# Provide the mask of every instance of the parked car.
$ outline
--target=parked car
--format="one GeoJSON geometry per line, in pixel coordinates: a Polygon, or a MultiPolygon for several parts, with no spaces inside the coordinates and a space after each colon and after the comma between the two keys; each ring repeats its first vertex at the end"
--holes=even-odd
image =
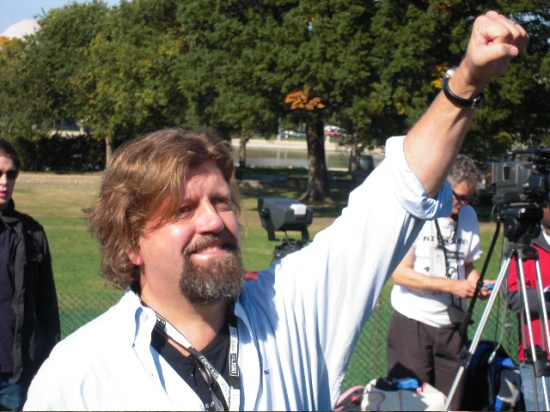
{"type": "Polygon", "coordinates": [[[342,136],[343,131],[340,127],[332,125],[326,125],[324,128],[324,133],[325,137],[331,138],[334,137],[338,137],[342,136]]]}
{"type": "Polygon", "coordinates": [[[352,180],[355,183],[360,183],[366,179],[374,169],[374,158],[370,155],[361,154],[359,157],[356,170],[351,172],[352,180]]]}
{"type": "Polygon", "coordinates": [[[283,130],[282,129],[281,134],[285,139],[288,139],[290,137],[300,137],[305,138],[306,136],[306,132],[302,130],[283,130]]]}
{"type": "Polygon", "coordinates": [[[331,131],[325,131],[325,133],[324,133],[326,137],[340,137],[342,135],[340,131],[333,130],[331,131]]]}

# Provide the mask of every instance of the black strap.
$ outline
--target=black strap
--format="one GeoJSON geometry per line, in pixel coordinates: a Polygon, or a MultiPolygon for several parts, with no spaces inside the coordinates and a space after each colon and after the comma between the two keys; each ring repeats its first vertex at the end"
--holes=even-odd
{"type": "MultiPolygon", "coordinates": [[[[201,374],[210,389],[213,410],[224,410],[239,411],[241,399],[240,382],[240,373],[238,363],[239,340],[238,335],[238,321],[234,312],[235,302],[230,302],[226,316],[226,324],[229,328],[229,350],[227,351],[227,361],[229,365],[229,370],[226,376],[219,372],[201,352],[194,348],[188,340],[169,322],[153,310],[157,319],[156,320],[155,328],[157,328],[189,353],[197,363],[201,374]],[[215,382],[223,394],[222,398],[225,402],[221,401],[212,390],[212,387],[216,387],[215,382]]],[[[149,306],[139,297],[140,301],[145,307],[149,306]]],[[[205,403],[205,407],[208,411],[209,406],[205,403]]]]}
{"type": "MultiPolygon", "coordinates": [[[[450,264],[448,260],[447,251],[443,237],[437,219],[434,220],[436,227],[438,242],[441,247],[443,251],[445,261],[446,273],[446,277],[451,280],[450,268],[450,264]]],[[[456,215],[456,218],[453,218],[454,224],[454,232],[451,244],[455,243],[455,258],[457,266],[457,280],[459,280],[459,246],[457,241],[458,227],[458,215],[456,215]]],[[[461,298],[458,297],[459,302],[458,307],[462,306],[461,298]]],[[[451,301],[454,306],[453,293],[451,296],[451,301]]]]}
{"type": "MultiPolygon", "coordinates": [[[[450,269],[450,265],[448,259],[447,252],[448,252],[445,246],[445,242],[442,235],[437,218],[434,221],[436,227],[438,242],[442,249],[444,254],[446,270],[446,277],[451,279],[450,269]]],[[[458,222],[458,215],[455,221],[454,219],[454,231],[453,238],[451,244],[456,244],[455,253],[455,257],[457,264],[457,277],[458,279],[459,267],[459,251],[458,253],[459,246],[457,242],[458,222]]]]}
{"type": "MultiPolygon", "coordinates": [[[[226,316],[226,324],[229,330],[229,350],[227,351],[227,361],[229,365],[229,370],[225,377],[210,362],[207,357],[191,345],[191,343],[167,320],[155,312],[157,320],[154,328],[157,328],[189,353],[197,363],[202,377],[210,388],[215,387],[214,383],[216,383],[223,395],[222,397],[229,408],[223,407],[224,403],[215,395],[215,391],[210,390],[212,400],[211,405],[215,410],[227,410],[236,411],[240,410],[241,395],[240,386],[240,373],[238,365],[238,359],[239,343],[237,326],[238,322],[237,318],[234,313],[234,302],[228,308],[226,316]]],[[[209,405],[204,406],[209,410],[209,405]]],[[[142,304],[146,305],[142,300],[142,304]]]]}
{"type": "Polygon", "coordinates": [[[485,95],[483,91],[477,96],[473,99],[465,99],[458,96],[453,93],[449,87],[448,81],[452,76],[455,72],[457,68],[455,67],[448,70],[445,74],[442,81],[442,88],[447,99],[453,103],[459,106],[464,107],[476,108],[483,102],[485,95]]]}
{"type": "MultiPolygon", "coordinates": [[[[203,403],[206,411],[216,411],[212,393],[212,389],[218,400],[222,402],[224,410],[229,410],[219,385],[215,384],[211,386],[206,381],[201,375],[201,366],[198,361],[192,356],[185,356],[172,345],[168,343],[165,335],[158,328],[153,328],[151,336],[151,345],[196,393],[203,403]]],[[[225,340],[224,344],[226,353],[229,342],[227,332],[220,338],[225,340]]],[[[224,365],[220,370],[226,371],[228,366],[224,365]]],[[[225,354],[220,358],[227,358],[225,354]]],[[[218,345],[220,340],[218,338],[218,345]]]]}

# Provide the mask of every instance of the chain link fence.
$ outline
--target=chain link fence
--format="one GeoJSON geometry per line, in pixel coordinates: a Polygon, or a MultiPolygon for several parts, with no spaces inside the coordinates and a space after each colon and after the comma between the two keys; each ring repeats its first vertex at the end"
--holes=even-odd
{"type": "MultiPolygon", "coordinates": [[[[343,390],[355,385],[364,385],[372,379],[386,376],[386,333],[392,312],[389,289],[392,285],[388,285],[386,290],[382,293],[376,307],[362,332],[356,348],[352,356],[344,382],[343,390]]],[[[81,326],[97,317],[118,302],[123,292],[119,291],[106,291],[102,293],[83,293],[59,296],[59,307],[63,339],[81,326]]],[[[499,296],[492,309],[482,335],[482,340],[500,341],[503,347],[513,359],[517,362],[517,321],[515,315],[507,314],[503,297],[499,296]]],[[[478,300],[474,309],[473,316],[474,323],[469,327],[469,337],[472,338],[479,325],[479,321],[485,309],[487,302],[478,300]]]]}
{"type": "Polygon", "coordinates": [[[112,306],[116,304],[124,292],[114,290],[97,293],[85,293],[59,294],[58,299],[59,311],[61,326],[61,338],[63,339],[85,324],[94,319],[106,311],[112,306]]]}
{"type": "MultiPolygon", "coordinates": [[[[388,285],[386,291],[382,293],[374,311],[363,329],[359,340],[351,359],[342,388],[346,389],[356,385],[364,385],[372,379],[386,376],[386,333],[393,310],[391,305],[389,289],[392,285],[388,285]]],[[[510,314],[506,309],[503,297],[500,293],[491,310],[480,340],[500,341],[502,346],[513,360],[517,363],[517,347],[518,343],[516,314],[510,314]]],[[[488,302],[477,300],[473,311],[472,322],[468,329],[468,336],[471,340],[478,329],[480,320],[488,302]]]]}

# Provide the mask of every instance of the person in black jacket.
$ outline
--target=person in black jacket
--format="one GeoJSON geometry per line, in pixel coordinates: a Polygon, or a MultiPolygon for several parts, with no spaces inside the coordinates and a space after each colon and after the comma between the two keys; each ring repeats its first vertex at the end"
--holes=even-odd
{"type": "Polygon", "coordinates": [[[21,410],[27,395],[27,390],[34,375],[59,339],[60,333],[60,324],[57,299],[51,263],[51,257],[45,232],[42,226],[29,216],[16,211],[12,196],[20,165],[20,160],[13,146],[7,140],[0,138],[0,410],[21,410]]]}

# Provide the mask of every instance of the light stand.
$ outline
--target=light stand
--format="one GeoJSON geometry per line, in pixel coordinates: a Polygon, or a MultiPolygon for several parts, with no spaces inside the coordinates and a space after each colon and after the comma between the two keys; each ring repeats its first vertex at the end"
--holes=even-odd
{"type": "Polygon", "coordinates": [[[313,209],[293,199],[285,198],[266,198],[260,197],[258,200],[258,210],[261,220],[263,228],[267,230],[269,240],[274,241],[278,240],[275,235],[275,231],[283,231],[285,235],[284,243],[274,248],[272,263],[277,260],[281,259],[285,256],[298,250],[310,243],[308,230],[307,227],[312,223],[313,217],[313,209]],[[287,232],[290,230],[301,232],[301,239],[296,240],[288,237],[287,232]]]}

